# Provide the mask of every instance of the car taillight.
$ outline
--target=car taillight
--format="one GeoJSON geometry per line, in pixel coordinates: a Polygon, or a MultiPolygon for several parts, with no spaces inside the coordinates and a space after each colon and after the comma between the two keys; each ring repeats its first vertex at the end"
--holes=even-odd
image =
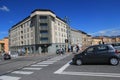
{"type": "Polygon", "coordinates": [[[119,54],[118,50],[115,50],[115,53],[118,54],[119,54]]]}

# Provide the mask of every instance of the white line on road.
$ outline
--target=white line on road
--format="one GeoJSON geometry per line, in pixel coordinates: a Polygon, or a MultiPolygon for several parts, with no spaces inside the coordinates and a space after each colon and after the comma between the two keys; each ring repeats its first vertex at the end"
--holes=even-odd
{"type": "Polygon", "coordinates": [[[49,63],[53,63],[58,61],[44,61],[42,62],[49,63]]]}
{"type": "Polygon", "coordinates": [[[64,71],[67,67],[71,66],[70,65],[69,63],[72,61],[70,61],[62,67],[53,73],[58,74],[62,74],[69,75],[73,75],[86,76],[92,76],[105,77],[120,77],[120,74],[118,73],[104,73],[90,72],[72,72],[66,71],[68,72],[64,71]]]}
{"type": "Polygon", "coordinates": [[[15,71],[11,73],[17,74],[21,74],[28,75],[33,73],[34,72],[26,71],[15,71]]]}
{"type": "Polygon", "coordinates": [[[120,77],[120,74],[116,73],[102,73],[90,72],[63,72],[59,74],[73,75],[88,76],[93,76],[106,77],[120,77]]]}
{"type": "Polygon", "coordinates": [[[0,80],[18,80],[22,78],[18,77],[8,76],[3,75],[5,76],[0,76],[0,80]]]}
{"type": "Polygon", "coordinates": [[[40,67],[38,66],[42,67],[49,66],[47,65],[41,65],[38,64],[34,65],[30,65],[32,66],[36,67],[34,66],[38,67],[36,66],[40,67]]]}
{"type": "Polygon", "coordinates": [[[43,68],[23,68],[23,70],[41,70],[43,68]]]}
{"type": "Polygon", "coordinates": [[[50,63],[46,62],[48,63],[41,62],[36,64],[39,64],[37,65],[42,64],[49,64],[47,65],[52,64],[54,63],[50,63]]]}
{"type": "Polygon", "coordinates": [[[58,70],[53,73],[58,74],[59,74],[63,72],[70,64],[71,61],[70,61],[58,70]]]}

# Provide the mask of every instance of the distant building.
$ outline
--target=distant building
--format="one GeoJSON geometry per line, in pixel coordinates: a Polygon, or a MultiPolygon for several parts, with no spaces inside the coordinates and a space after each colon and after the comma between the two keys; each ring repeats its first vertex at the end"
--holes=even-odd
{"type": "Polygon", "coordinates": [[[111,38],[113,43],[119,42],[120,44],[120,37],[113,37],[111,38]]]}
{"type": "Polygon", "coordinates": [[[81,45],[82,47],[82,32],[78,31],[80,30],[71,29],[71,45],[73,46],[77,45],[81,45]]]}
{"type": "Polygon", "coordinates": [[[89,46],[92,45],[92,36],[87,34],[86,32],[81,31],[82,33],[82,48],[84,49],[89,46]]]}
{"type": "Polygon", "coordinates": [[[100,37],[102,36],[96,36],[98,37],[93,37],[92,40],[92,45],[98,44],[102,44],[102,43],[106,44],[113,43],[120,43],[120,37],[112,37],[104,36],[100,37]]]}
{"type": "Polygon", "coordinates": [[[51,53],[55,53],[57,49],[61,47],[65,48],[66,47],[65,40],[68,39],[69,35],[68,36],[69,32],[69,28],[70,29],[67,23],[62,19],[55,15],[55,13],[50,10],[42,9],[37,9],[35,10],[26,18],[10,28],[9,33],[9,38],[10,42],[9,40],[10,50],[13,51],[25,51],[27,53],[44,53],[46,52],[51,53]]]}
{"type": "Polygon", "coordinates": [[[92,40],[92,45],[102,44],[102,39],[99,37],[93,37],[92,40]]]}
{"type": "Polygon", "coordinates": [[[83,49],[84,49],[89,46],[92,45],[92,39],[91,35],[89,35],[86,33],[80,30],[71,29],[71,45],[73,46],[77,45],[83,49]]]}
{"type": "Polygon", "coordinates": [[[7,44],[9,44],[9,40],[8,37],[6,37],[2,40],[0,40],[0,52],[4,52],[8,53],[9,49],[9,45],[7,44]]]}

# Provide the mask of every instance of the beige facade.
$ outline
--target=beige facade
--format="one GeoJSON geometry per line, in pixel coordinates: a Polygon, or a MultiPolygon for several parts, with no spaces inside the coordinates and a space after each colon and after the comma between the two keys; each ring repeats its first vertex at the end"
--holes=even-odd
{"type": "Polygon", "coordinates": [[[9,44],[9,40],[8,37],[6,37],[2,40],[0,40],[0,52],[4,52],[8,53],[9,49],[9,45],[7,44],[9,44]]]}
{"type": "Polygon", "coordinates": [[[92,40],[92,45],[96,45],[101,43],[102,41],[102,39],[101,38],[93,37],[92,40]]]}
{"type": "Polygon", "coordinates": [[[9,31],[10,43],[9,42],[11,51],[16,51],[23,50],[27,51],[31,53],[36,53],[49,52],[53,53],[56,52],[56,48],[61,46],[65,48],[65,39],[68,39],[67,32],[69,31],[67,31],[69,26],[68,25],[66,22],[54,14],[55,13],[50,10],[38,9],[31,12],[30,16],[29,16],[12,27],[9,31]]]}
{"type": "Polygon", "coordinates": [[[112,38],[112,41],[113,43],[118,42],[120,43],[120,37],[115,37],[117,38],[112,38]]]}
{"type": "Polygon", "coordinates": [[[71,45],[78,45],[83,49],[84,49],[89,46],[92,45],[92,39],[91,35],[89,35],[86,33],[82,31],[78,30],[71,29],[71,45]]]}
{"type": "Polygon", "coordinates": [[[92,45],[92,39],[91,35],[86,34],[88,33],[82,32],[82,49],[84,49],[89,46],[92,45]]]}
{"type": "Polygon", "coordinates": [[[73,46],[77,45],[81,45],[82,47],[82,32],[81,32],[78,30],[71,29],[71,45],[73,46]]]}
{"type": "Polygon", "coordinates": [[[104,42],[104,44],[115,43],[120,43],[120,38],[118,37],[113,38],[111,37],[107,37],[103,36],[105,37],[93,37],[92,40],[92,45],[102,44],[100,43],[104,42]]]}

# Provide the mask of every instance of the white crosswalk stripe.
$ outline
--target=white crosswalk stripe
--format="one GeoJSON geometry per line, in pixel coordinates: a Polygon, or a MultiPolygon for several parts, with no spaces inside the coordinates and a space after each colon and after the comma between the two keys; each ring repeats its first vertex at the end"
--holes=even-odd
{"type": "Polygon", "coordinates": [[[47,64],[50,65],[48,64],[53,64],[53,62],[41,62],[36,64],[47,64]]]}
{"type": "Polygon", "coordinates": [[[46,63],[48,62],[53,63],[58,61],[52,61],[46,60],[48,61],[42,61],[46,63]]]}
{"type": "Polygon", "coordinates": [[[8,76],[4,75],[5,76],[0,76],[0,80],[18,80],[22,78],[18,77],[8,76]]]}
{"type": "Polygon", "coordinates": [[[41,70],[43,68],[23,68],[23,70],[41,70]]]}
{"type": "MultiPolygon", "coordinates": [[[[27,67],[22,69],[18,71],[15,71],[11,72],[12,74],[23,75],[29,75],[34,73],[33,71],[40,70],[43,69],[38,67],[42,67],[49,66],[49,65],[54,63],[68,56],[69,55],[61,55],[63,56],[58,56],[47,60],[47,61],[40,62],[36,64],[30,66],[33,66],[31,67],[27,67]],[[34,70],[32,71],[30,70],[34,70]]],[[[22,77],[17,77],[13,76],[3,75],[4,76],[0,76],[0,80],[20,80],[21,78],[22,77]]]]}
{"type": "Polygon", "coordinates": [[[35,64],[37,65],[32,65],[30,66],[42,67],[49,66],[47,65],[41,65],[35,64]]]}
{"type": "Polygon", "coordinates": [[[29,75],[33,73],[34,72],[28,71],[15,71],[11,73],[18,74],[29,75]]]}

